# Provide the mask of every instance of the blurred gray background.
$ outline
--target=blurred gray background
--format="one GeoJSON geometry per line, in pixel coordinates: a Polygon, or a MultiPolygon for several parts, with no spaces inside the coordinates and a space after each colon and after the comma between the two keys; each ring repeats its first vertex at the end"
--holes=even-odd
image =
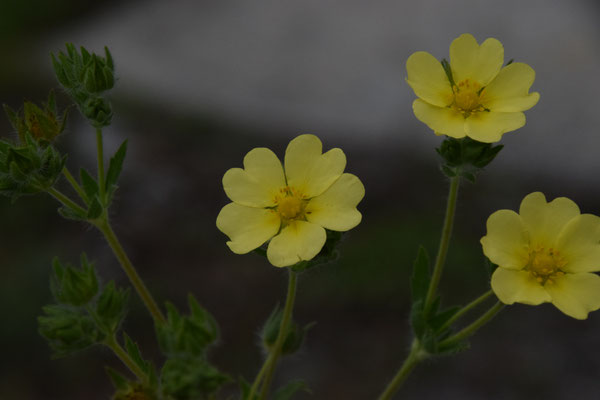
{"type": "MultiPolygon", "coordinates": [[[[0,3],[0,39],[3,50],[0,72],[1,101],[19,109],[23,100],[42,101],[56,84],[48,55],[72,42],[98,52],[108,44],[115,59],[118,82],[111,94],[115,112],[113,125],[105,130],[106,154],[112,153],[124,138],[129,138],[129,151],[113,216],[114,228],[157,299],[185,306],[186,294],[191,291],[221,324],[222,340],[210,357],[223,371],[252,380],[262,361],[257,332],[276,302],[284,300],[286,274],[255,255],[232,255],[215,225],[216,214],[228,202],[220,182],[226,169],[241,165],[244,154],[254,147],[267,146],[282,156],[287,142],[300,133],[317,133],[326,148],[341,147],[348,157],[347,171],[362,178],[367,195],[360,205],[364,221],[345,237],[339,262],[301,275],[295,316],[299,323],[317,322],[301,352],[281,362],[275,385],[296,377],[305,379],[314,394],[298,394],[297,399],[373,399],[378,395],[400,365],[411,341],[408,326],[408,276],[419,243],[435,255],[447,190],[434,149],[443,140],[414,118],[410,105],[415,96],[405,82],[405,61],[412,52],[424,49],[438,58],[448,57],[449,42],[464,32],[472,33],[479,42],[490,36],[503,42],[506,57],[530,64],[538,74],[531,90],[541,92],[540,103],[527,113],[527,126],[502,138],[505,149],[475,183],[461,186],[455,233],[442,286],[444,305],[467,302],[490,287],[478,239],[485,234],[485,219],[499,208],[517,209],[525,194],[540,190],[550,199],[564,195],[578,203],[583,212],[600,214],[598,175],[600,139],[600,4],[594,0],[528,1],[261,1],[139,1],[11,0],[0,3]]],[[[35,318],[50,299],[48,281],[52,256],[75,263],[83,250],[96,261],[104,280],[129,284],[99,234],[87,226],[60,219],[52,199],[41,196],[21,199],[15,204],[0,198],[0,313],[5,317],[0,328],[0,399],[108,399],[113,392],[102,366],[107,364],[124,370],[106,349],[94,348],[67,359],[53,360],[37,329],[35,318]]],[[[440,359],[417,368],[397,398],[440,399],[597,399],[600,388],[600,311],[584,322],[568,318],[549,305],[534,307],[510,306],[473,338],[471,350],[454,357],[440,359]]],[[[74,112],[58,146],[69,155],[69,167],[94,169],[94,131],[74,112]]],[[[138,342],[147,356],[160,363],[151,322],[139,300],[132,296],[130,315],[124,327],[138,342]]],[[[3,138],[15,137],[5,117],[0,122],[3,138]]],[[[236,393],[233,385],[221,395],[236,393]]]]}

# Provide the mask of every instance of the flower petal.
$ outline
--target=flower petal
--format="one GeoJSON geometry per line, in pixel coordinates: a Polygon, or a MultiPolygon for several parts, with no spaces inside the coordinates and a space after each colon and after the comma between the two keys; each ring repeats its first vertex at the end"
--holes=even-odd
{"type": "Polygon", "coordinates": [[[461,138],[466,136],[465,124],[465,120],[461,113],[445,107],[438,107],[430,104],[420,99],[416,99],[413,103],[413,111],[417,119],[424,123],[438,135],[447,135],[456,138],[461,138]]]}
{"type": "Polygon", "coordinates": [[[600,276],[590,273],[583,273],[569,274],[567,273],[551,285],[547,284],[544,286],[552,299],[552,303],[560,310],[567,315],[580,320],[587,318],[589,312],[600,309],[600,276]]]}
{"type": "Polygon", "coordinates": [[[364,196],[365,192],[364,186],[356,176],[348,173],[343,173],[339,179],[322,194],[310,200],[306,208],[306,217],[308,221],[334,231],[346,231],[352,229],[361,222],[362,214],[355,208],[364,196]]]}
{"type": "Polygon", "coordinates": [[[300,191],[305,197],[310,198],[320,195],[336,181],[343,172],[346,164],[346,159],[345,155],[341,149],[337,148],[332,149],[322,155],[322,143],[316,135],[305,134],[297,137],[290,142],[286,150],[285,159],[285,171],[288,185],[300,191]]]}
{"type": "Polygon", "coordinates": [[[244,206],[236,203],[230,203],[223,207],[218,216],[216,222],[218,229],[227,235],[231,240],[226,243],[235,254],[244,254],[260,246],[277,233],[280,227],[280,218],[278,214],[270,210],[244,206]]]}
{"type": "Polygon", "coordinates": [[[520,271],[510,270],[499,267],[494,272],[492,276],[491,283],[492,289],[502,303],[511,305],[516,302],[531,305],[538,305],[542,303],[551,301],[551,298],[542,285],[541,285],[533,278],[529,272],[525,271],[520,271]]]}
{"type": "Polygon", "coordinates": [[[309,222],[296,220],[297,221],[291,221],[289,225],[282,229],[281,232],[270,241],[267,251],[267,258],[272,265],[279,267],[290,266],[304,260],[309,260],[313,258],[319,253],[326,241],[326,231],[320,226],[309,222]]]}
{"type": "Polygon", "coordinates": [[[561,231],[570,220],[580,215],[579,207],[575,203],[569,199],[564,197],[557,198],[547,204],[544,194],[540,192],[535,192],[526,196],[521,203],[519,213],[530,235],[530,242],[532,247],[540,245],[545,246],[556,247],[556,241],[561,231]]]}
{"type": "Polygon", "coordinates": [[[511,210],[500,210],[493,213],[487,220],[487,234],[480,241],[482,245],[484,254],[494,263],[503,268],[515,270],[519,270],[525,267],[528,261],[529,255],[529,237],[522,220],[518,214],[511,210]]]}
{"type": "Polygon", "coordinates": [[[564,227],[558,236],[556,247],[561,253],[567,263],[563,270],[570,272],[585,272],[600,271],[600,217],[589,214],[581,214],[568,222],[564,227]]]}
{"type": "Polygon", "coordinates": [[[474,80],[484,86],[488,85],[496,76],[502,67],[504,55],[504,50],[502,44],[496,39],[488,37],[480,46],[471,34],[463,34],[457,38],[451,43],[450,50],[450,62],[454,80],[456,84],[468,78],[474,80]]]}
{"type": "Polygon", "coordinates": [[[495,112],[509,112],[524,111],[534,106],[539,101],[539,92],[529,93],[529,89],[535,80],[535,71],[527,64],[516,62],[505,67],[500,71],[496,77],[481,93],[480,100],[484,107],[495,112]]]}
{"type": "Polygon", "coordinates": [[[525,115],[521,112],[474,112],[466,119],[465,126],[467,135],[473,139],[481,142],[490,143],[496,142],[500,140],[502,135],[507,132],[513,131],[525,125],[525,115]]]}
{"type": "Polygon", "coordinates": [[[275,205],[274,200],[277,193],[280,188],[285,186],[285,178],[281,163],[275,154],[270,150],[266,148],[255,148],[248,153],[243,159],[244,169],[236,168],[229,169],[225,174],[223,178],[223,185],[225,192],[230,199],[235,202],[242,205],[254,207],[270,207],[275,205]]]}
{"type": "Polygon", "coordinates": [[[453,100],[453,94],[451,86],[445,71],[440,62],[427,52],[420,51],[412,54],[408,59],[406,63],[407,73],[407,82],[418,97],[433,105],[441,107],[449,106],[453,100]]]}

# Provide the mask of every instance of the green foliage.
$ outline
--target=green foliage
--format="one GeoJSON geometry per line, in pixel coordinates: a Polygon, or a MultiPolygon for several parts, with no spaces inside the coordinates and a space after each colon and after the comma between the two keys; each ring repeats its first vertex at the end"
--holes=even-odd
{"type": "Polygon", "coordinates": [[[54,296],[57,301],[62,304],[66,304],[78,307],[86,305],[95,297],[98,292],[98,279],[93,264],[89,263],[84,252],[81,257],[81,268],[77,269],[69,265],[63,266],[56,257],[53,262],[53,274],[51,277],[51,289],[54,296]]]}
{"type": "Polygon", "coordinates": [[[210,394],[214,393],[223,385],[231,381],[231,378],[221,373],[204,359],[200,357],[188,356],[190,357],[181,357],[171,358],[166,361],[161,372],[161,382],[164,393],[178,400],[187,400],[206,399],[210,394]]]}
{"type": "Polygon", "coordinates": [[[33,103],[28,101],[24,102],[23,110],[15,111],[5,104],[4,109],[8,117],[11,124],[16,131],[21,143],[25,143],[27,134],[37,141],[47,145],[53,142],[56,137],[64,131],[66,121],[68,113],[68,107],[64,112],[61,118],[59,117],[54,92],[50,91],[47,102],[40,107],[33,103]]]}
{"type": "Polygon", "coordinates": [[[106,176],[105,191],[107,198],[106,204],[109,205],[115,192],[117,188],[117,184],[123,165],[127,150],[127,139],[121,145],[114,155],[110,160],[108,170],[106,176]]]}
{"type": "Polygon", "coordinates": [[[101,340],[102,336],[98,330],[92,318],[79,308],[75,308],[63,305],[48,305],[43,307],[45,315],[38,317],[39,332],[48,342],[53,352],[54,357],[62,357],[87,348],[97,343],[101,340]]]}
{"type": "Polygon", "coordinates": [[[450,64],[446,59],[442,59],[441,63],[444,70],[447,76],[451,86],[452,87],[456,86],[453,76],[450,64]]]}
{"type": "Polygon", "coordinates": [[[44,315],[38,317],[39,333],[46,338],[56,357],[61,357],[83,349],[96,344],[103,343],[105,339],[113,337],[125,316],[129,297],[129,290],[117,289],[112,281],[103,288],[100,287],[95,269],[83,253],[81,259],[81,267],[77,268],[70,265],[63,265],[56,257],[53,262],[53,271],[50,281],[51,290],[56,303],[43,307],[44,315]]]}
{"type": "Polygon", "coordinates": [[[211,315],[199,305],[193,296],[189,294],[188,302],[191,313],[189,316],[181,316],[174,305],[171,303],[166,303],[167,313],[167,322],[163,324],[159,323],[156,327],[158,342],[163,352],[167,355],[183,355],[204,356],[206,348],[216,341],[219,335],[217,323],[211,315]]]}
{"type": "Polygon", "coordinates": [[[97,301],[95,311],[99,324],[101,324],[103,331],[109,333],[113,333],[117,332],[119,326],[126,314],[126,306],[128,303],[130,292],[129,288],[125,289],[117,288],[112,280],[104,288],[97,301]]]}
{"type": "Polygon", "coordinates": [[[311,392],[305,382],[300,380],[295,380],[290,382],[276,391],[273,396],[273,400],[291,400],[294,395],[299,391],[302,390],[309,393],[311,392]]]}
{"type": "Polygon", "coordinates": [[[448,337],[451,332],[450,327],[443,326],[460,310],[460,307],[456,306],[440,310],[441,299],[439,296],[433,301],[429,311],[426,313],[425,307],[426,297],[431,278],[429,263],[429,258],[425,248],[421,246],[419,250],[415,261],[413,267],[411,282],[412,303],[410,317],[410,322],[414,335],[423,346],[424,350],[430,355],[440,355],[448,353],[450,351],[457,351],[457,346],[443,349],[438,346],[438,343],[448,337]]]}
{"type": "Polygon", "coordinates": [[[0,140],[0,194],[10,197],[14,201],[20,196],[42,192],[52,188],[58,179],[66,162],[66,156],[62,156],[54,147],[44,140],[36,141],[30,133],[24,132],[24,142],[20,144],[0,140]]]}
{"type": "MultiPolygon", "coordinates": [[[[307,332],[316,323],[312,322],[302,327],[300,326],[292,320],[288,326],[286,335],[282,346],[281,355],[292,354],[299,350],[303,343],[307,332]]],[[[283,316],[283,310],[277,304],[265,323],[262,330],[261,336],[264,347],[268,350],[272,348],[276,342],[283,316]]]]}
{"type": "Polygon", "coordinates": [[[73,44],[66,43],[66,53],[61,51],[56,55],[51,55],[53,65],[57,79],[77,105],[80,111],[90,122],[94,127],[99,128],[110,125],[112,118],[112,108],[109,102],[100,95],[114,86],[114,65],[112,57],[107,47],[104,48],[105,52],[104,58],[89,52],[82,46],[79,53],[73,44]]]}
{"type": "Polygon", "coordinates": [[[214,319],[205,309],[200,306],[193,296],[189,294],[188,299],[190,315],[182,316],[173,304],[167,302],[167,321],[163,323],[158,322],[156,328],[159,345],[167,359],[161,371],[161,385],[165,394],[175,399],[203,399],[217,391],[223,384],[230,381],[229,377],[221,373],[206,360],[206,350],[218,339],[219,333],[217,324],[214,319]]]}
{"type": "Polygon", "coordinates": [[[490,143],[485,143],[479,142],[468,137],[458,139],[447,137],[436,150],[440,156],[444,159],[441,169],[446,176],[451,177],[461,176],[474,183],[477,174],[492,161],[502,149],[502,145],[495,146],[490,143]]]}

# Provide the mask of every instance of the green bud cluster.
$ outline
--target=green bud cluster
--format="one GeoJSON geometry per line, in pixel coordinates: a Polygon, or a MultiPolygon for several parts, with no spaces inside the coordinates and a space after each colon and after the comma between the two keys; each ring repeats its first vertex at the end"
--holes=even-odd
{"type": "Polygon", "coordinates": [[[485,143],[479,142],[468,137],[458,139],[447,137],[436,150],[444,161],[441,167],[444,174],[449,177],[461,176],[473,183],[477,174],[492,161],[502,149],[504,145],[497,145],[495,146],[490,143],[485,143]]]}
{"type": "Polygon", "coordinates": [[[0,194],[10,197],[13,201],[22,195],[33,194],[45,191],[54,186],[61,173],[66,161],[66,156],[62,156],[54,147],[44,140],[37,140],[28,132],[24,132],[21,144],[0,140],[0,194]]]}
{"type": "Polygon", "coordinates": [[[110,103],[100,95],[114,86],[114,65],[112,57],[107,47],[103,48],[106,52],[104,57],[89,52],[82,46],[79,53],[73,44],[67,43],[66,48],[66,53],[59,52],[57,56],[51,55],[53,65],[57,79],[78,106],[80,111],[90,122],[94,127],[99,128],[110,125],[112,118],[112,108],[110,103]]]}
{"type": "Polygon", "coordinates": [[[39,142],[46,144],[52,143],[57,136],[64,130],[69,109],[67,108],[61,117],[59,117],[54,92],[51,90],[47,102],[40,107],[33,103],[28,101],[24,102],[23,111],[16,111],[4,104],[4,108],[13,128],[17,131],[20,142],[25,144],[27,135],[39,142]]]}
{"type": "Polygon", "coordinates": [[[221,373],[206,360],[206,350],[219,339],[219,331],[216,321],[205,309],[200,306],[193,296],[189,294],[188,301],[191,314],[183,317],[172,303],[167,303],[167,321],[163,323],[157,323],[156,328],[159,346],[167,359],[161,371],[161,385],[165,395],[177,399],[188,399],[205,398],[215,392],[225,383],[230,381],[229,377],[221,373]]]}
{"type": "Polygon", "coordinates": [[[82,254],[80,268],[61,264],[57,258],[53,263],[53,273],[51,277],[51,288],[56,304],[46,305],[43,309],[45,315],[38,317],[39,330],[42,336],[46,338],[56,357],[64,356],[102,342],[108,338],[113,338],[125,316],[129,295],[129,290],[117,289],[112,281],[101,289],[93,263],[89,262],[86,256],[82,254]]]}

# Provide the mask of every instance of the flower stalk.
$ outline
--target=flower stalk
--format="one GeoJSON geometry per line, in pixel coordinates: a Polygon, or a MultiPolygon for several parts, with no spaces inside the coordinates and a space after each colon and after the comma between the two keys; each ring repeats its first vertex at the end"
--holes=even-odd
{"type": "Polygon", "coordinates": [[[457,343],[466,339],[471,336],[480,328],[491,320],[497,313],[503,309],[505,305],[500,302],[498,302],[493,306],[485,313],[479,318],[475,321],[452,336],[444,340],[439,343],[439,348],[442,349],[449,347],[457,343]]]}
{"type": "Polygon", "coordinates": [[[431,308],[442,273],[451,237],[454,219],[460,180],[460,176],[455,176],[450,179],[449,197],[448,197],[445,218],[439,247],[432,276],[425,300],[424,313],[427,316],[431,310],[431,308]]]}
{"type": "Polygon", "coordinates": [[[266,399],[276,366],[281,354],[282,349],[292,317],[293,308],[295,300],[297,283],[297,273],[288,268],[289,274],[288,287],[285,305],[281,322],[276,340],[274,344],[270,349],[269,355],[257,375],[249,393],[248,399],[253,399],[255,394],[260,386],[262,380],[262,387],[259,398],[263,400],[266,399]]]}

